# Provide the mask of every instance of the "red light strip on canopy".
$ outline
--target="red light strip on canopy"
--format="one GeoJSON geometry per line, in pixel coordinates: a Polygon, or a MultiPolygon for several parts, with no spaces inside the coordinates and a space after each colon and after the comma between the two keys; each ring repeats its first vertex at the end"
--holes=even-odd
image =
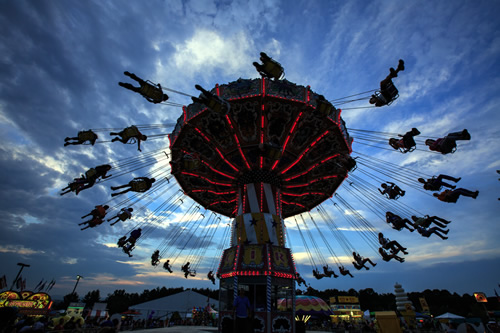
{"type": "Polygon", "coordinates": [[[266,246],[268,257],[268,270],[271,271],[272,271],[272,261],[271,252],[269,248],[269,246],[266,246]]]}
{"type": "Polygon", "coordinates": [[[238,261],[240,249],[240,245],[238,245],[236,251],[236,253],[233,266],[233,271],[236,271],[237,261],[238,261]]]}
{"type": "Polygon", "coordinates": [[[241,148],[241,146],[235,131],[231,121],[228,115],[225,115],[225,117],[233,133],[233,135],[237,144],[238,149],[247,168],[250,170],[251,168],[241,148]]]}
{"type": "Polygon", "coordinates": [[[287,205],[293,205],[298,206],[302,208],[306,209],[306,207],[300,204],[292,202],[287,202],[283,200],[282,199],[282,203],[286,204],[287,205]]]}
{"type": "Polygon", "coordinates": [[[294,175],[286,179],[284,179],[284,181],[288,181],[299,177],[305,174],[306,174],[323,163],[327,162],[327,161],[336,157],[340,155],[341,154],[335,154],[315,164],[305,171],[301,173],[294,175]]]}
{"type": "MultiPolygon", "coordinates": [[[[199,161],[209,168],[213,171],[219,174],[229,178],[235,180],[236,178],[220,171],[212,167],[211,165],[200,158],[198,156],[199,161]]],[[[191,153],[185,150],[181,150],[184,154],[188,154],[192,155],[191,153]]]]}
{"type": "MultiPolygon", "coordinates": [[[[282,149],[283,153],[285,152],[288,142],[291,136],[295,130],[297,124],[303,113],[304,112],[300,112],[293,124],[291,129],[290,129],[289,133],[286,138],[282,149]]],[[[278,159],[277,161],[275,161],[271,169],[271,172],[276,167],[279,161],[278,159]]]]}
{"type": "Polygon", "coordinates": [[[264,195],[263,191],[264,191],[263,187],[263,183],[261,181],[260,183],[260,211],[262,214],[263,210],[264,195]]]}
{"type": "Polygon", "coordinates": [[[267,96],[279,99],[291,101],[296,102],[302,103],[303,104],[307,104],[304,100],[300,100],[291,98],[286,98],[281,96],[275,95],[269,95],[271,94],[267,95],[267,96]]]}
{"type": "Polygon", "coordinates": [[[308,195],[327,195],[326,193],[318,192],[309,192],[298,194],[291,193],[287,192],[282,192],[282,195],[287,196],[300,197],[308,195]]]}
{"type": "Polygon", "coordinates": [[[275,272],[268,270],[265,270],[261,271],[235,271],[227,273],[221,274],[221,278],[229,278],[235,276],[261,276],[259,275],[268,276],[273,276],[285,278],[290,279],[295,279],[294,275],[289,273],[275,272]]]}
{"type": "MultiPolygon", "coordinates": [[[[266,105],[262,104],[261,109],[262,110],[261,114],[261,118],[260,141],[260,145],[262,148],[264,141],[264,116],[265,106],[266,105]]],[[[263,156],[260,156],[260,169],[264,168],[263,167],[263,156]]]]}
{"type": "Polygon", "coordinates": [[[187,175],[195,177],[200,178],[210,183],[215,185],[228,186],[230,187],[234,185],[233,184],[223,183],[215,182],[207,178],[200,175],[198,175],[193,173],[185,172],[181,172],[181,174],[186,175],[187,175]]]}
{"type": "Polygon", "coordinates": [[[290,185],[283,186],[283,188],[292,188],[303,187],[308,186],[316,182],[327,179],[334,178],[338,178],[338,175],[328,175],[330,176],[326,176],[315,179],[307,183],[298,184],[290,185]]]}
{"type": "Polygon", "coordinates": [[[304,151],[295,161],[284,170],[280,172],[280,175],[285,173],[299,162],[308,151],[315,145],[325,136],[329,133],[329,130],[327,130],[319,137],[307,148],[304,151]]]}
{"type": "Polygon", "coordinates": [[[211,193],[217,195],[222,195],[233,194],[237,192],[235,191],[217,192],[212,190],[206,189],[196,189],[198,190],[193,190],[191,191],[192,193],[205,192],[211,193]]]}
{"type": "MultiPolygon", "coordinates": [[[[218,148],[212,145],[213,147],[222,159],[232,168],[237,172],[240,172],[240,170],[233,165],[226,159],[225,158],[218,148]]],[[[208,142],[211,142],[209,138],[199,129],[195,127],[194,127],[197,132],[208,142]]]]}
{"type": "Polygon", "coordinates": [[[242,214],[246,213],[245,212],[246,204],[246,197],[247,189],[247,185],[245,184],[243,189],[243,193],[242,208],[242,214]]]}
{"type": "Polygon", "coordinates": [[[236,178],[220,171],[214,168],[208,163],[203,160],[200,159],[201,162],[213,171],[219,174],[229,178],[235,180],[236,178]]]}
{"type": "Polygon", "coordinates": [[[214,202],[210,204],[209,203],[209,207],[222,203],[231,203],[236,201],[236,199],[234,199],[229,201],[225,200],[221,200],[214,202]]]}

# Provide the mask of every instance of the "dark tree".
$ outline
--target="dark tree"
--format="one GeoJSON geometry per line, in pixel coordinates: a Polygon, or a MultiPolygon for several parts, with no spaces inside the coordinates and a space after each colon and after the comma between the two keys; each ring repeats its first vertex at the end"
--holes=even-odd
{"type": "Polygon", "coordinates": [[[79,302],[79,297],[77,293],[75,292],[73,293],[71,293],[64,296],[63,301],[61,305],[61,309],[67,309],[70,303],[75,302],[79,302]]]}
{"type": "Polygon", "coordinates": [[[88,292],[82,300],[86,305],[87,308],[92,308],[94,304],[95,303],[100,302],[100,291],[98,290],[93,290],[95,291],[88,292]]]}

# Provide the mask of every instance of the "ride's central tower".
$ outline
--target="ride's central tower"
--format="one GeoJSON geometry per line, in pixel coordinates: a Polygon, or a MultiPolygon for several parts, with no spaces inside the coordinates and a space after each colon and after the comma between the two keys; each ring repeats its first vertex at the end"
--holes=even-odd
{"type": "Polygon", "coordinates": [[[338,110],[309,88],[284,80],[242,79],[213,88],[210,92],[203,93],[197,101],[184,108],[170,139],[172,173],[186,194],[207,209],[232,218],[231,246],[223,252],[217,275],[220,280],[220,331],[233,331],[233,301],[241,289],[245,290],[255,312],[254,327],[256,332],[294,332],[294,307],[278,310],[278,301],[284,298],[293,300],[287,304],[294,304],[296,271],[291,252],[286,246],[286,229],[283,219],[310,210],[333,195],[355,163],[350,156],[352,141],[338,110]]]}

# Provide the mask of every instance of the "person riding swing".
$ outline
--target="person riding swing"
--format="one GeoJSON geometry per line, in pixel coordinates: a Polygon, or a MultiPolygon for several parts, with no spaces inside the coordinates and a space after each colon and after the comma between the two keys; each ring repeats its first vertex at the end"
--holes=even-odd
{"type": "Polygon", "coordinates": [[[195,85],[195,88],[201,92],[200,97],[192,97],[193,102],[206,105],[205,106],[209,109],[215,112],[220,114],[225,115],[230,111],[230,104],[225,100],[216,95],[215,95],[201,87],[200,85],[195,85]]]}
{"type": "Polygon", "coordinates": [[[319,273],[319,270],[317,269],[313,269],[313,276],[317,279],[319,280],[327,276],[326,274],[319,273]]]}
{"type": "Polygon", "coordinates": [[[97,134],[96,134],[91,130],[88,130],[84,131],[79,131],[77,135],[77,137],[66,137],[65,140],[64,146],[73,145],[81,145],[86,143],[87,141],[93,146],[98,138],[97,134]],[[75,141],[73,142],[68,142],[70,141],[75,141]]]}
{"type": "Polygon", "coordinates": [[[405,191],[404,191],[395,184],[391,182],[385,182],[387,183],[382,183],[381,186],[383,190],[378,189],[381,194],[386,196],[389,199],[397,200],[398,198],[403,196],[405,195],[405,191]]]}
{"type": "Polygon", "coordinates": [[[170,260],[168,260],[164,263],[163,268],[166,270],[170,273],[174,273],[173,272],[170,265],[170,260]]]}
{"type": "Polygon", "coordinates": [[[213,273],[213,271],[209,271],[207,275],[207,277],[215,286],[215,277],[213,273]]]}
{"type": "Polygon", "coordinates": [[[159,250],[155,250],[151,257],[151,262],[152,266],[157,266],[160,262],[160,255],[159,250]]]}
{"type": "Polygon", "coordinates": [[[334,271],[330,269],[329,270],[328,264],[325,266],[323,266],[323,271],[326,276],[327,277],[331,277],[333,276],[334,278],[338,278],[338,274],[337,276],[334,271]]]}
{"type": "Polygon", "coordinates": [[[402,138],[403,139],[391,138],[389,140],[389,145],[396,150],[398,150],[403,153],[411,152],[415,150],[416,148],[416,143],[414,139],[414,136],[416,136],[420,134],[420,133],[417,128],[412,128],[412,130],[407,132],[403,135],[398,134],[398,136],[402,138]]]}
{"type": "Polygon", "coordinates": [[[374,104],[377,108],[385,105],[389,105],[399,97],[397,88],[393,85],[392,79],[398,77],[398,72],[405,69],[404,65],[404,61],[400,58],[397,69],[395,70],[391,66],[390,73],[385,79],[380,82],[380,91],[378,91],[372,95],[369,101],[370,104],[374,104]]]}
{"type": "Polygon", "coordinates": [[[110,135],[117,135],[121,137],[116,137],[111,140],[113,142],[118,141],[123,143],[124,144],[137,142],[138,146],[138,151],[141,151],[140,147],[141,143],[141,141],[145,141],[147,140],[147,136],[141,133],[138,128],[134,125],[132,125],[119,132],[111,132],[110,135]]]}
{"type": "Polygon", "coordinates": [[[369,267],[365,266],[365,265],[367,262],[371,264],[374,268],[376,265],[376,263],[374,263],[368,258],[364,258],[356,252],[353,252],[353,255],[354,261],[352,262],[354,266],[357,270],[362,270],[360,269],[364,268],[369,271],[369,267]]]}
{"type": "Polygon", "coordinates": [[[116,219],[116,221],[110,224],[112,226],[121,221],[124,221],[131,218],[132,216],[132,214],[133,208],[129,207],[130,208],[122,208],[119,213],[115,216],[107,220],[110,222],[114,219],[116,219]]]}
{"type": "Polygon", "coordinates": [[[115,191],[115,190],[123,188],[130,187],[129,188],[123,191],[111,194],[112,197],[131,191],[142,193],[145,192],[151,188],[153,183],[155,182],[155,178],[140,177],[136,177],[131,181],[127,184],[119,186],[113,187],[111,187],[111,190],[115,191]]]}
{"type": "Polygon", "coordinates": [[[261,51],[260,56],[260,60],[262,61],[262,65],[256,62],[252,62],[259,74],[270,79],[279,80],[284,76],[284,71],[282,66],[278,62],[274,60],[265,53],[261,51]]]}
{"type": "Polygon", "coordinates": [[[118,83],[120,86],[140,94],[148,101],[155,104],[161,103],[168,100],[168,95],[164,93],[162,88],[160,84],[155,84],[149,81],[145,81],[138,77],[134,74],[125,70],[124,75],[128,76],[139,83],[141,87],[136,87],[129,83],[125,83],[121,82],[118,83]]]}

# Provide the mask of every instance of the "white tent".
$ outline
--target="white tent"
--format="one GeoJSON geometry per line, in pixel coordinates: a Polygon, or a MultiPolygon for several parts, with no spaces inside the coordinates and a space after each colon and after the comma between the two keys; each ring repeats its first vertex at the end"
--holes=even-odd
{"type": "Polygon", "coordinates": [[[464,317],[447,312],[435,318],[438,319],[464,319],[464,317]]]}
{"type": "Polygon", "coordinates": [[[158,318],[165,319],[165,316],[169,316],[175,312],[179,312],[181,317],[185,318],[188,313],[191,313],[193,308],[205,307],[208,305],[218,307],[219,301],[190,290],[187,290],[176,294],[139,304],[130,306],[128,310],[136,310],[142,313],[141,314],[140,318],[147,318],[152,315],[152,318],[158,318]]]}

